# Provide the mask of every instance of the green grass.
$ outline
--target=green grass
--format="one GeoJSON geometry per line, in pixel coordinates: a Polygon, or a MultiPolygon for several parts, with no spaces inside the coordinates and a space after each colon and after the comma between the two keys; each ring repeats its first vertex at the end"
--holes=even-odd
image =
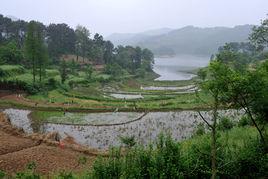
{"type": "Polygon", "coordinates": [[[61,123],[78,124],[84,124],[82,123],[86,121],[84,121],[83,118],[86,114],[84,113],[72,113],[72,115],[63,114],[65,113],[62,111],[34,111],[31,113],[31,117],[34,122],[38,122],[45,123],[43,122],[56,123],[61,123]]]}

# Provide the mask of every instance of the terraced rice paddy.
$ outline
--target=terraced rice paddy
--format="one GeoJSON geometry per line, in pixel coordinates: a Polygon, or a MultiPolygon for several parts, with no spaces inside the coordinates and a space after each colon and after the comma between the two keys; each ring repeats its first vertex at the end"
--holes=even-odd
{"type": "MultiPolygon", "coordinates": [[[[196,111],[178,111],[174,112],[151,112],[146,114],[142,113],[134,113],[130,112],[126,113],[117,112],[113,113],[92,113],[88,114],[78,113],[70,113],[66,114],[66,118],[62,118],[58,123],[45,122],[40,125],[39,132],[46,133],[56,131],[63,137],[72,136],[78,143],[101,149],[106,149],[112,146],[120,146],[120,136],[134,136],[137,142],[141,144],[148,144],[155,140],[159,134],[164,133],[170,134],[175,140],[182,140],[190,137],[198,124],[203,122],[196,111]],[[80,122],[71,124],[70,120],[75,119],[80,122]],[[84,124],[81,124],[82,120],[84,124]]],[[[10,118],[12,124],[23,129],[30,134],[33,130],[31,127],[32,123],[28,116],[30,112],[26,110],[7,109],[3,112],[10,118]]],[[[219,111],[219,116],[227,116],[232,119],[238,120],[243,116],[244,112],[235,110],[223,110],[219,111]]],[[[211,119],[211,112],[207,111],[203,111],[204,118],[211,119]]]]}

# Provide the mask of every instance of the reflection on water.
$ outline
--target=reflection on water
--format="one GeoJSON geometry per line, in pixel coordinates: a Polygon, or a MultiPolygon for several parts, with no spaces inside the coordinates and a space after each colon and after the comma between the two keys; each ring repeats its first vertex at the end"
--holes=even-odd
{"type": "Polygon", "coordinates": [[[178,56],[163,58],[155,58],[154,70],[158,75],[159,73],[160,77],[156,79],[161,81],[165,80],[169,81],[176,80],[189,80],[195,76],[194,74],[189,73],[189,71],[191,71],[200,67],[204,67],[208,65],[209,61],[209,57],[203,56],[183,55],[178,56]]]}

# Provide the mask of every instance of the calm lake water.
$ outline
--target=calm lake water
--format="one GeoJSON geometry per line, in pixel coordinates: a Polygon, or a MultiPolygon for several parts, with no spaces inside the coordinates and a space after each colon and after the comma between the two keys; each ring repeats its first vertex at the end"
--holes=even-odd
{"type": "Polygon", "coordinates": [[[161,81],[168,80],[166,81],[181,80],[188,80],[194,77],[195,75],[189,72],[195,69],[200,67],[204,67],[208,65],[209,61],[210,58],[206,56],[183,55],[179,55],[181,56],[170,57],[160,58],[155,58],[154,71],[161,76],[155,80],[157,80],[161,81]]]}

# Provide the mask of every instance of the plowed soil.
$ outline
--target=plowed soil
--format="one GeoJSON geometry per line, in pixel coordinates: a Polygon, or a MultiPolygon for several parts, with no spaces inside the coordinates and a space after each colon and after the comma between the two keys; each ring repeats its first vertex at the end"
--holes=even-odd
{"type": "Polygon", "coordinates": [[[9,123],[4,114],[0,113],[0,170],[1,170],[9,174],[13,174],[17,172],[24,171],[26,170],[27,166],[30,162],[35,162],[36,166],[35,172],[42,174],[46,174],[58,172],[63,170],[68,171],[72,171],[77,172],[86,170],[90,169],[96,157],[96,153],[92,155],[89,151],[87,154],[83,150],[83,153],[68,147],[68,141],[73,142],[69,145],[76,145],[76,148],[79,148],[76,143],[71,140],[63,140],[63,147],[59,145],[57,141],[51,142],[43,142],[46,140],[42,140],[35,137],[27,136],[17,129],[12,127],[9,123]],[[79,164],[79,158],[85,157],[87,162],[84,164],[79,164]]]}

